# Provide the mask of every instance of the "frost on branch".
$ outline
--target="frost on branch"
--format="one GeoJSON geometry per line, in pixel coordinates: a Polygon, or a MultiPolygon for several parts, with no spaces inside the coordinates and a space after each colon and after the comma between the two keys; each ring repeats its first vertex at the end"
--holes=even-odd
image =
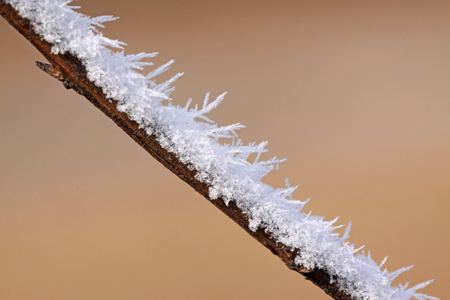
{"type": "Polygon", "coordinates": [[[67,5],[72,1],[52,0],[7,0],[22,16],[32,21],[36,32],[45,40],[53,45],[52,53],[70,53],[82,61],[87,71],[89,79],[102,88],[107,97],[117,102],[118,109],[125,113],[150,135],[154,135],[162,147],[176,155],[183,163],[196,170],[196,178],[209,186],[209,195],[211,199],[221,198],[227,205],[232,201],[248,217],[250,230],[263,230],[291,249],[299,249],[295,262],[305,268],[312,269],[316,268],[324,270],[345,293],[358,299],[437,299],[417,292],[431,281],[408,288],[408,284],[392,287],[392,281],[409,267],[393,272],[381,269],[385,260],[378,266],[369,255],[362,253],[347,241],[350,230],[350,223],[341,238],[335,230],[340,227],[334,225],[337,220],[327,221],[322,217],[303,213],[302,208],[308,202],[293,200],[294,189],[286,179],[286,188],[275,188],[260,181],[264,176],[285,160],[274,157],[266,161],[260,159],[266,151],[267,142],[243,144],[236,132],[245,126],[238,124],[220,126],[208,117],[208,113],[223,101],[225,92],[211,101],[207,92],[202,107],[191,107],[191,98],[184,106],[172,105],[170,94],[174,89],[173,84],[183,73],[179,73],[167,81],[160,83],[154,80],[174,63],[173,59],[144,76],[136,71],[152,64],[143,60],[154,57],[156,53],[142,53],[126,56],[123,50],[124,43],[104,37],[99,29],[104,27],[103,23],[117,19],[110,16],[91,18],[75,11],[76,7],[67,5]]]}

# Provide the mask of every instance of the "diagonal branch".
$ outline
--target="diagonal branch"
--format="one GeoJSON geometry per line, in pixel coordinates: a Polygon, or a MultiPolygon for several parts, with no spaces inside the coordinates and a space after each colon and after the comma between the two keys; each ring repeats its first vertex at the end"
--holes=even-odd
{"type": "Polygon", "coordinates": [[[256,231],[250,230],[247,217],[231,201],[227,206],[222,199],[210,200],[208,193],[208,186],[195,178],[195,171],[190,170],[173,154],[161,147],[154,135],[148,136],[144,130],[140,129],[137,123],[129,119],[127,115],[118,111],[115,101],[106,98],[101,89],[87,79],[86,71],[81,62],[71,54],[60,54],[56,55],[51,53],[51,45],[42,39],[34,32],[30,21],[21,17],[10,5],[0,2],[0,14],[29,41],[43,54],[50,64],[44,64],[37,61],[37,66],[53,77],[62,82],[66,88],[70,88],[86,98],[121,128],[136,142],[158,161],[202,195],[228,216],[285,263],[289,269],[299,272],[335,299],[352,299],[340,290],[335,284],[330,284],[330,276],[322,270],[318,269],[310,270],[297,265],[294,261],[295,256],[299,253],[299,249],[290,250],[284,245],[278,242],[261,228],[256,231]]]}
{"type": "Polygon", "coordinates": [[[158,142],[156,136],[147,134],[136,122],[132,120],[124,113],[119,111],[115,100],[107,98],[101,89],[88,79],[86,70],[81,61],[70,53],[60,54],[55,54],[51,52],[52,45],[42,39],[34,30],[30,20],[21,17],[14,8],[0,0],[0,14],[29,41],[42,53],[50,64],[36,62],[38,67],[50,75],[63,83],[66,88],[72,89],[87,99],[120,127],[136,142],[158,161],[202,195],[240,226],[253,237],[281,259],[289,269],[296,271],[318,286],[334,299],[352,299],[350,295],[344,292],[335,284],[330,282],[331,275],[319,268],[309,269],[294,262],[295,257],[302,254],[301,249],[293,249],[279,242],[269,233],[265,232],[265,228],[261,227],[255,231],[249,229],[249,221],[246,215],[232,201],[226,204],[221,198],[212,200],[209,196],[208,185],[195,178],[196,172],[180,161],[176,155],[165,150],[158,142]]]}

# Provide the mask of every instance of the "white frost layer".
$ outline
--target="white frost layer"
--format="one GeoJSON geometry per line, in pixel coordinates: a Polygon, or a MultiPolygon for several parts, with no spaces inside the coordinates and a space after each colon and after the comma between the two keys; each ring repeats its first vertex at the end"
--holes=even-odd
{"type": "Polygon", "coordinates": [[[97,30],[104,22],[114,20],[111,16],[92,18],[74,11],[75,7],[67,6],[72,1],[54,0],[3,0],[17,9],[22,16],[31,20],[37,33],[54,46],[51,50],[55,53],[70,52],[83,62],[88,72],[88,77],[104,90],[106,95],[117,102],[120,110],[126,113],[150,134],[155,134],[164,148],[176,154],[182,161],[198,171],[197,179],[209,184],[211,199],[222,198],[227,202],[234,201],[239,208],[249,216],[251,230],[262,228],[288,247],[302,249],[295,262],[307,268],[320,268],[326,270],[343,290],[358,299],[438,299],[416,292],[432,281],[422,283],[408,289],[408,284],[392,287],[391,283],[398,275],[410,267],[391,272],[381,268],[385,260],[378,266],[369,255],[357,254],[353,244],[347,242],[350,224],[341,238],[335,231],[334,221],[325,221],[323,217],[307,215],[300,210],[307,203],[293,200],[292,195],[295,189],[286,181],[287,188],[274,188],[261,182],[261,178],[273,169],[282,161],[275,158],[268,161],[260,161],[260,154],[266,151],[266,143],[243,145],[235,131],[243,127],[239,124],[220,127],[205,116],[223,100],[224,93],[210,103],[208,93],[201,108],[189,108],[190,101],[183,107],[172,105],[169,95],[174,89],[170,86],[182,73],[163,83],[155,83],[154,77],[164,72],[174,61],[169,62],[145,76],[135,70],[151,64],[140,60],[155,56],[157,53],[126,55],[122,52],[115,53],[106,47],[123,49],[124,43],[106,38],[97,30]],[[252,163],[247,160],[251,154],[256,154],[256,158],[252,163]],[[228,140],[229,144],[219,144],[219,140],[228,140]]]}

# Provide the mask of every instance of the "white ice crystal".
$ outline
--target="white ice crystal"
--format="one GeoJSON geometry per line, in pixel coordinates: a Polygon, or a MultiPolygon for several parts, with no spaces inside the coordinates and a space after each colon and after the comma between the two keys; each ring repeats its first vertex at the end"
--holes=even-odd
{"type": "Polygon", "coordinates": [[[125,55],[123,51],[113,52],[111,48],[122,49],[125,43],[104,37],[98,29],[105,22],[115,20],[110,16],[91,18],[75,11],[76,7],[69,5],[72,1],[56,0],[2,0],[14,7],[22,16],[31,20],[36,32],[53,45],[52,50],[55,54],[69,52],[81,60],[86,68],[89,79],[102,88],[107,97],[117,101],[119,109],[126,113],[150,134],[154,134],[165,149],[176,154],[182,162],[197,170],[197,179],[210,185],[209,195],[213,199],[220,197],[228,204],[232,200],[249,218],[251,231],[261,227],[286,246],[302,250],[295,262],[307,268],[320,268],[329,273],[342,290],[358,299],[438,299],[416,292],[431,282],[430,281],[408,288],[404,286],[392,287],[391,283],[398,275],[410,268],[404,268],[392,273],[381,269],[385,260],[378,266],[369,255],[357,254],[353,244],[346,241],[349,235],[350,223],[341,238],[336,232],[335,220],[327,221],[322,217],[306,214],[300,211],[306,203],[292,199],[293,188],[286,180],[286,188],[274,188],[262,182],[261,178],[283,161],[275,157],[267,161],[261,161],[259,156],[266,151],[266,143],[244,145],[235,132],[244,125],[219,126],[205,115],[213,109],[224,99],[224,93],[211,102],[207,93],[202,107],[190,108],[191,100],[183,107],[173,105],[169,96],[173,89],[171,85],[182,73],[165,82],[159,84],[153,79],[168,69],[173,60],[144,76],[135,70],[151,64],[141,60],[153,57],[156,53],[142,53],[134,55],[125,55]],[[257,157],[252,161],[247,160],[251,155],[257,157]]]}

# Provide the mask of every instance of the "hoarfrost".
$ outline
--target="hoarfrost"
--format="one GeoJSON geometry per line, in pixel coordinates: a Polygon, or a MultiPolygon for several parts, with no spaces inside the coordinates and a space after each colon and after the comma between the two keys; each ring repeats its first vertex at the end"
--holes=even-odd
{"type": "Polygon", "coordinates": [[[141,60],[153,57],[158,53],[141,53],[133,55],[125,55],[124,51],[115,52],[110,49],[122,50],[126,43],[104,37],[98,28],[104,28],[103,23],[117,19],[111,16],[89,17],[75,11],[77,7],[68,5],[73,1],[55,0],[3,0],[17,9],[22,16],[31,20],[36,32],[53,45],[52,53],[71,53],[82,61],[88,73],[88,78],[101,87],[106,95],[118,103],[118,109],[124,112],[150,134],[154,134],[165,149],[176,154],[182,162],[197,170],[196,178],[210,186],[209,193],[211,199],[222,198],[228,206],[231,200],[249,217],[250,230],[263,229],[288,247],[300,249],[300,253],[295,259],[295,263],[311,269],[317,267],[325,270],[344,292],[359,299],[438,299],[416,292],[432,282],[428,281],[407,289],[408,284],[392,287],[391,282],[409,267],[392,272],[381,270],[386,258],[378,266],[369,255],[356,254],[360,251],[346,241],[349,235],[351,224],[348,225],[342,238],[335,231],[334,221],[325,221],[323,217],[306,214],[301,210],[308,200],[302,202],[292,199],[295,188],[286,179],[286,188],[276,189],[262,182],[260,179],[284,161],[275,157],[266,161],[261,161],[261,154],[266,151],[267,142],[244,145],[235,132],[243,127],[240,123],[221,127],[205,115],[213,109],[224,99],[225,93],[210,102],[210,94],[206,94],[202,108],[190,108],[191,100],[183,107],[173,105],[169,96],[174,89],[172,85],[183,73],[178,74],[163,83],[158,83],[153,79],[167,70],[174,60],[156,68],[145,76],[135,71],[152,64],[141,60]],[[253,163],[247,160],[252,155],[257,155],[253,163]],[[227,139],[228,143],[220,142],[227,139]]]}

